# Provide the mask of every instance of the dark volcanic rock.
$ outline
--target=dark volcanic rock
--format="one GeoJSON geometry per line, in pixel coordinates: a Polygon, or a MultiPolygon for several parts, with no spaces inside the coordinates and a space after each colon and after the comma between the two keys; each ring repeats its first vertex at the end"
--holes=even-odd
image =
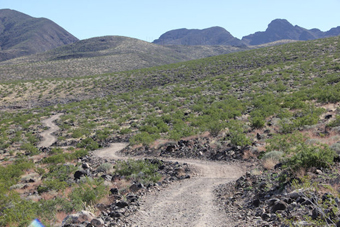
{"type": "Polygon", "coordinates": [[[86,176],[87,174],[88,173],[84,170],[79,170],[74,173],[74,177],[75,179],[79,179],[83,176],[86,176]]]}

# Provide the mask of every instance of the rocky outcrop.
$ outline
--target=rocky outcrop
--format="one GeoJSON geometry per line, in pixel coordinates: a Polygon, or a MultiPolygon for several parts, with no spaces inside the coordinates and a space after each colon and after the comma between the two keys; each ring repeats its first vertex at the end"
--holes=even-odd
{"type": "MultiPolygon", "coordinates": [[[[247,147],[235,146],[227,143],[219,144],[214,144],[210,137],[204,137],[202,138],[198,138],[185,140],[181,140],[177,142],[169,142],[162,145],[156,148],[152,148],[145,146],[140,147],[135,149],[128,147],[120,152],[124,155],[135,156],[144,155],[157,157],[190,158],[204,160],[222,161],[226,161],[245,160],[250,159],[259,153],[255,145],[253,146],[245,146],[247,147]],[[248,157],[244,157],[244,153],[250,153],[255,154],[248,157]]],[[[261,137],[265,137],[264,133],[261,137]]]]}
{"type": "MultiPolygon", "coordinates": [[[[240,221],[248,226],[280,226],[285,221],[286,223],[290,222],[294,226],[315,226],[316,221],[323,221],[330,224],[336,225],[340,220],[340,214],[338,210],[340,203],[340,199],[334,194],[320,190],[318,192],[312,185],[298,188],[293,185],[299,185],[303,179],[296,178],[285,171],[270,171],[265,174],[259,175],[254,175],[249,172],[240,178],[236,182],[218,186],[215,190],[218,202],[228,214],[230,214],[235,221],[240,221]]],[[[332,173],[330,170],[320,170],[314,169],[314,172],[307,172],[311,179],[311,184],[321,185],[334,184],[340,180],[340,176],[338,173],[336,178],[330,181],[325,179],[326,174],[332,173]]]]}

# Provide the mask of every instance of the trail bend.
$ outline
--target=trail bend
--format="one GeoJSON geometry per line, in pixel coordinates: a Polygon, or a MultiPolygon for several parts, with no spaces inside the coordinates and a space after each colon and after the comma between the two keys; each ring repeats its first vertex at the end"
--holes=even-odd
{"type": "MultiPolygon", "coordinates": [[[[227,163],[189,159],[161,158],[167,161],[176,161],[182,163],[187,163],[194,171],[192,178],[171,184],[170,186],[157,192],[149,193],[142,199],[140,209],[133,215],[127,218],[131,226],[146,227],[157,227],[162,226],[181,227],[185,226],[189,227],[210,227],[235,226],[236,223],[232,223],[228,218],[228,214],[218,208],[214,201],[213,189],[218,185],[233,181],[242,176],[245,172],[245,168],[237,163],[227,163]]],[[[109,147],[93,151],[93,155],[105,159],[117,159],[126,160],[130,158],[139,159],[145,157],[132,157],[120,156],[119,152],[127,146],[127,143],[112,143],[109,147]]],[[[58,114],[42,122],[47,126],[51,128],[40,135],[44,138],[40,146],[52,145],[57,139],[51,134],[60,128],[53,123],[62,115],[58,114]]]]}
{"type": "MultiPolygon", "coordinates": [[[[191,179],[174,183],[165,189],[158,192],[150,193],[144,197],[139,211],[128,219],[132,226],[144,227],[175,226],[215,227],[226,226],[236,226],[228,218],[224,211],[219,210],[218,206],[214,202],[214,198],[213,189],[220,184],[226,183],[235,180],[244,174],[245,170],[240,164],[229,164],[220,162],[206,161],[191,159],[162,158],[162,160],[171,161],[176,161],[182,163],[187,163],[194,173],[191,179]]],[[[108,159],[121,159],[125,160],[131,158],[136,159],[145,158],[140,156],[134,157],[121,156],[117,153],[126,147],[128,143],[112,143],[110,147],[98,150],[94,152],[95,156],[108,159]]]]}
{"type": "Polygon", "coordinates": [[[59,127],[53,122],[60,118],[61,115],[63,115],[63,113],[58,113],[58,114],[51,116],[51,117],[44,120],[41,122],[47,127],[49,127],[49,129],[45,131],[44,131],[39,135],[43,138],[42,140],[38,145],[38,147],[50,147],[53,143],[57,141],[57,138],[52,134],[60,129],[59,128],[59,127]]]}

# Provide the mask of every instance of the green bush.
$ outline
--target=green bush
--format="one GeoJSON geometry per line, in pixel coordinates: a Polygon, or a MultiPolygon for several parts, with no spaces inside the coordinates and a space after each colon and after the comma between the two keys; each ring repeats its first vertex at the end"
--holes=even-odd
{"type": "Polygon", "coordinates": [[[148,160],[129,160],[127,161],[118,161],[115,167],[118,174],[125,176],[129,179],[131,179],[144,183],[152,182],[156,182],[160,180],[161,176],[157,171],[160,165],[160,163],[152,163],[148,160]]]}
{"type": "Polygon", "coordinates": [[[113,165],[110,163],[104,163],[102,164],[98,167],[96,171],[99,172],[109,173],[109,172],[113,170],[113,165]]]}
{"type": "Polygon", "coordinates": [[[304,144],[300,144],[300,145],[295,148],[297,149],[294,149],[294,155],[286,159],[286,165],[294,170],[296,170],[300,168],[308,168],[312,167],[323,168],[329,168],[333,163],[335,155],[336,157],[336,152],[328,147],[327,145],[319,145],[309,146],[304,144]]]}
{"type": "Polygon", "coordinates": [[[217,121],[212,121],[214,122],[209,122],[208,125],[208,129],[210,133],[210,135],[214,136],[215,137],[219,135],[217,134],[219,134],[221,130],[225,128],[225,124],[221,122],[217,121]]]}
{"type": "Polygon", "coordinates": [[[42,161],[44,163],[52,163],[54,164],[65,163],[65,154],[55,154],[57,155],[53,155],[49,157],[44,158],[42,161]]]}
{"type": "Polygon", "coordinates": [[[123,135],[131,133],[133,131],[129,128],[124,128],[122,129],[121,129],[119,133],[123,135]]]}
{"type": "Polygon", "coordinates": [[[251,144],[251,142],[244,132],[243,126],[242,123],[239,122],[234,120],[232,120],[227,124],[229,131],[229,138],[232,144],[236,146],[246,146],[251,144]]]}
{"type": "Polygon", "coordinates": [[[289,119],[285,118],[284,118],[280,120],[279,123],[280,132],[286,134],[292,133],[296,128],[296,126],[294,122],[289,119]]]}
{"type": "Polygon", "coordinates": [[[71,174],[75,172],[77,168],[75,166],[71,165],[66,165],[51,165],[47,168],[49,168],[49,172],[43,175],[42,178],[43,179],[57,179],[60,181],[65,181],[69,178],[71,174]]]}
{"type": "Polygon", "coordinates": [[[86,148],[88,150],[95,150],[99,148],[99,144],[91,138],[87,138],[83,140],[79,143],[77,145],[78,148],[86,148]]]}
{"type": "Polygon", "coordinates": [[[296,131],[294,132],[289,134],[285,134],[281,135],[282,134],[276,134],[270,139],[266,140],[266,150],[269,151],[275,151],[273,150],[281,151],[285,153],[289,153],[291,150],[293,148],[304,143],[305,143],[306,137],[301,133],[296,131]]]}
{"type": "Polygon", "coordinates": [[[81,210],[85,202],[88,205],[93,205],[102,198],[107,195],[109,191],[105,185],[104,184],[104,180],[101,179],[91,180],[87,178],[85,183],[81,183],[76,187],[73,189],[69,196],[75,210],[81,210]]]}
{"type": "Polygon", "coordinates": [[[26,143],[22,145],[21,148],[22,149],[26,151],[31,155],[36,155],[40,153],[39,149],[30,143],[26,143]]]}
{"type": "Polygon", "coordinates": [[[256,117],[252,117],[251,120],[251,126],[254,128],[260,128],[264,127],[265,123],[265,119],[263,117],[259,116],[254,116],[256,117]]]}
{"type": "Polygon", "coordinates": [[[150,134],[146,132],[142,132],[135,135],[130,138],[130,143],[133,145],[138,144],[149,145],[157,139],[161,138],[159,134],[150,134]]]}
{"type": "Polygon", "coordinates": [[[41,185],[38,186],[37,190],[39,194],[50,191],[51,190],[60,191],[58,190],[63,190],[67,187],[67,183],[64,181],[60,181],[56,179],[46,179],[48,180],[44,180],[41,185]]]}
{"type": "Polygon", "coordinates": [[[282,151],[277,151],[273,150],[273,151],[266,152],[262,157],[262,161],[263,160],[271,159],[276,161],[280,161],[284,154],[282,151]]]}
{"type": "Polygon", "coordinates": [[[20,178],[21,175],[24,174],[24,171],[30,169],[34,168],[34,163],[31,161],[26,160],[28,159],[17,159],[14,163],[6,166],[7,167],[1,166],[0,167],[0,183],[1,183],[8,188],[12,185],[16,184],[20,178]]]}
{"type": "Polygon", "coordinates": [[[340,115],[336,116],[336,118],[328,124],[326,125],[329,127],[336,127],[340,126],[340,116],[338,116],[340,115]]]}

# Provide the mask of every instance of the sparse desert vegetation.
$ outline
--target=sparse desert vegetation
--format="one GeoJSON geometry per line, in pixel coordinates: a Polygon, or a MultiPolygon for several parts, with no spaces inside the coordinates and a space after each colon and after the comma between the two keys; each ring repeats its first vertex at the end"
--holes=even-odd
{"type": "MultiPolygon", "coordinates": [[[[83,77],[65,78],[56,74],[56,78],[0,83],[0,105],[3,110],[0,114],[0,159],[1,163],[0,190],[0,224],[4,226],[23,226],[34,217],[38,216],[52,225],[60,223],[58,217],[99,204],[108,204],[109,191],[119,180],[105,180],[108,175],[112,178],[116,174],[126,177],[119,182],[121,194],[126,196],[132,183],[153,184],[166,176],[160,172],[161,164],[154,161],[136,161],[104,163],[95,162],[91,167],[97,174],[85,174],[87,167],[82,166],[94,150],[108,146],[111,142],[127,142],[131,145],[124,152],[132,155],[137,149],[154,154],[183,157],[182,147],[193,148],[185,155],[199,159],[230,160],[241,160],[253,164],[253,168],[247,176],[230,187],[237,190],[221,191],[219,196],[231,205],[225,209],[231,209],[237,198],[233,193],[242,188],[242,193],[253,193],[257,189],[269,195],[269,198],[259,197],[261,206],[280,193],[288,193],[302,187],[308,198],[307,185],[322,182],[322,187],[312,187],[315,198],[313,205],[294,202],[302,209],[311,209],[296,220],[282,212],[270,211],[271,219],[261,218],[256,221],[293,224],[303,221],[316,225],[338,222],[340,213],[332,199],[321,199],[327,191],[335,198],[339,197],[339,128],[340,37],[323,39],[275,46],[150,68],[83,77]],[[64,113],[56,123],[61,129],[54,134],[59,140],[46,152],[37,148],[41,132],[47,129],[40,122],[55,113],[64,113]],[[322,214],[312,216],[312,209],[322,209],[322,214]],[[81,171],[79,179],[74,175],[77,171],[81,171]],[[27,207],[31,207],[30,213],[25,213],[27,207]],[[228,197],[233,197],[235,201],[229,202],[228,197]],[[268,185],[261,186],[260,181],[268,185]]],[[[95,207],[95,212],[99,213],[100,209],[95,207]]],[[[253,208],[253,203],[247,207],[253,208]]],[[[255,195],[249,194],[247,198],[255,195]]]]}

